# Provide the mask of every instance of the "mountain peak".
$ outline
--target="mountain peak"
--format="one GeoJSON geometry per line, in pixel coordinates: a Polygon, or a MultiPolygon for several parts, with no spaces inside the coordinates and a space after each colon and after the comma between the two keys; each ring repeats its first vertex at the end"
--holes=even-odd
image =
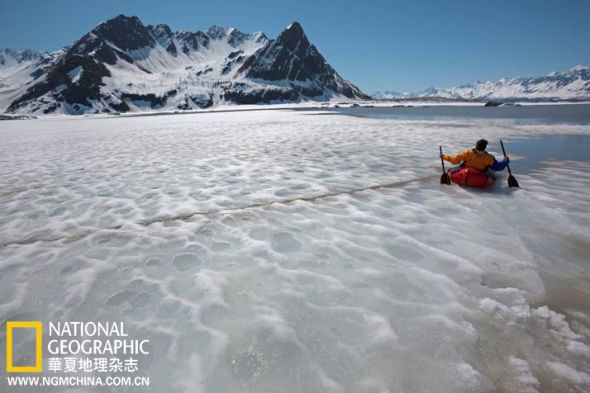
{"type": "Polygon", "coordinates": [[[570,69],[570,72],[575,72],[586,71],[590,70],[590,67],[581,65],[576,65],[570,69]]]}
{"type": "Polygon", "coordinates": [[[154,26],[150,25],[147,27],[150,28],[155,31],[164,33],[165,34],[169,36],[172,35],[172,31],[170,27],[166,24],[158,24],[154,26]]]}
{"type": "Polygon", "coordinates": [[[107,20],[99,24],[95,29],[103,29],[107,26],[116,26],[127,25],[131,26],[140,25],[144,26],[140,19],[136,16],[127,16],[123,14],[120,14],[115,17],[107,20]]]}
{"type": "Polygon", "coordinates": [[[288,25],[285,29],[287,31],[291,31],[296,32],[300,34],[304,34],[303,28],[302,27],[300,23],[296,21],[294,21],[288,25]]]}
{"type": "Polygon", "coordinates": [[[288,25],[286,29],[281,32],[277,38],[277,42],[283,43],[288,49],[293,50],[297,47],[299,43],[302,43],[306,50],[309,45],[309,42],[302,27],[299,23],[295,21],[288,25]]]}
{"type": "Polygon", "coordinates": [[[145,26],[137,16],[128,16],[121,14],[100,24],[92,30],[94,34],[114,44],[121,49],[130,50],[136,50],[147,46],[154,47],[154,42],[145,26]]]}
{"type": "Polygon", "coordinates": [[[212,25],[206,32],[206,34],[212,39],[220,39],[224,38],[234,30],[236,30],[232,28],[228,28],[215,25],[212,25]]]}

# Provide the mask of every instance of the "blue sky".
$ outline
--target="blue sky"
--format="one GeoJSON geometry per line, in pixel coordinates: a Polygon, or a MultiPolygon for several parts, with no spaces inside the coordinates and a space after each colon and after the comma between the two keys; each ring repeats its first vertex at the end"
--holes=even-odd
{"type": "Polygon", "coordinates": [[[50,0],[22,0],[16,1],[0,0],[0,47],[54,50],[73,42],[98,23],[122,13],[139,16],[145,24],[166,23],[174,30],[182,29],[199,30],[214,24],[235,27],[245,32],[264,31],[272,38],[293,20],[299,21],[310,39],[339,73],[369,93],[378,90],[418,91],[432,86],[448,87],[476,80],[497,79],[504,76],[535,76],[568,69],[577,64],[590,65],[590,1],[497,0],[397,1],[347,1],[307,0],[173,1],[102,0],[98,2],[50,0]]]}

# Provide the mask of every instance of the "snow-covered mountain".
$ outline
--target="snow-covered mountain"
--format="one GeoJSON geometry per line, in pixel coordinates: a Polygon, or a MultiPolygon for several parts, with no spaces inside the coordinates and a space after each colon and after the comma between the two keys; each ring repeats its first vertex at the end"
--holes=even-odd
{"type": "Polygon", "coordinates": [[[386,90],[382,91],[378,91],[372,94],[372,98],[377,99],[402,99],[409,98],[413,97],[413,93],[401,92],[396,91],[392,90],[386,90]]]}
{"type": "Polygon", "coordinates": [[[63,54],[63,50],[51,53],[47,52],[38,52],[31,50],[0,49],[0,111],[8,107],[12,101],[18,97],[33,81],[43,75],[56,61],[63,54]]]}
{"type": "Polygon", "coordinates": [[[132,111],[150,109],[178,109],[183,110],[208,107],[224,103],[246,104],[346,98],[363,99],[368,97],[358,88],[338,75],[308,39],[299,23],[293,22],[275,39],[270,39],[262,32],[247,34],[234,29],[214,26],[203,32],[173,31],[165,24],[144,26],[139,18],[120,15],[97,26],[71,46],[55,53],[38,53],[31,51],[1,51],[4,57],[0,58],[0,111],[27,113],[64,113],[71,114],[132,111]]]}
{"type": "Polygon", "coordinates": [[[373,98],[382,99],[419,98],[432,97],[454,99],[483,100],[514,100],[518,99],[531,100],[571,100],[590,99],[590,67],[582,66],[577,66],[565,72],[553,72],[546,76],[536,77],[529,77],[503,78],[497,81],[490,81],[484,82],[478,81],[457,87],[445,88],[430,88],[418,93],[400,93],[393,91],[384,91],[373,94],[373,98]]]}

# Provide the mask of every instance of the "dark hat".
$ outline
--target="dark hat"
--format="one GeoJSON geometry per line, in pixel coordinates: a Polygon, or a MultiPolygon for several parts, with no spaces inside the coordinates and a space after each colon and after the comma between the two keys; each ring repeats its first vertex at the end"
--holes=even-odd
{"type": "Polygon", "coordinates": [[[488,141],[484,139],[481,139],[476,142],[476,150],[481,151],[485,151],[486,147],[487,149],[488,141]]]}

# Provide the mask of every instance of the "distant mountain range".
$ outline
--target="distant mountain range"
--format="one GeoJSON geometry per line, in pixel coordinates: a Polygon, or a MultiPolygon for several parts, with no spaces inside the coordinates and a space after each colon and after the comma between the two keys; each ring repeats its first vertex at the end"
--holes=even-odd
{"type": "Polygon", "coordinates": [[[369,99],[360,89],[340,76],[309,41],[299,22],[292,23],[274,39],[270,39],[262,32],[250,34],[241,32],[233,28],[212,27],[205,31],[173,31],[165,24],[145,26],[138,18],[120,15],[97,26],[70,46],[53,53],[41,53],[30,50],[0,50],[0,112],[36,114],[60,113],[71,114],[120,112],[148,110],[186,110],[209,107],[225,103],[248,104],[330,100],[335,99],[369,99]]]}
{"type": "MultiPolygon", "coordinates": [[[[371,98],[354,85],[341,77],[310,42],[299,23],[292,23],[274,39],[270,39],[263,33],[243,33],[236,29],[214,26],[204,31],[172,31],[166,24],[144,25],[138,18],[120,15],[97,26],[71,45],[55,52],[38,52],[31,50],[0,49],[0,112],[24,114],[65,114],[110,113],[153,110],[189,110],[225,104],[252,104],[339,100],[343,99],[366,100],[371,98]]],[[[540,101],[563,100],[590,100],[590,67],[577,66],[566,72],[555,72],[546,76],[526,78],[503,78],[498,81],[478,82],[446,89],[432,88],[416,93],[385,91],[375,93],[372,98],[381,99],[497,100],[508,101],[527,100],[540,101]]]]}
{"type": "Polygon", "coordinates": [[[490,81],[484,82],[478,81],[457,87],[447,88],[431,88],[415,93],[402,93],[394,91],[383,91],[374,93],[372,98],[382,99],[439,98],[457,100],[506,100],[510,101],[519,100],[537,100],[541,101],[560,100],[590,100],[590,67],[582,66],[577,66],[563,73],[553,72],[546,76],[525,78],[521,77],[511,78],[503,78],[497,81],[490,81]]]}

